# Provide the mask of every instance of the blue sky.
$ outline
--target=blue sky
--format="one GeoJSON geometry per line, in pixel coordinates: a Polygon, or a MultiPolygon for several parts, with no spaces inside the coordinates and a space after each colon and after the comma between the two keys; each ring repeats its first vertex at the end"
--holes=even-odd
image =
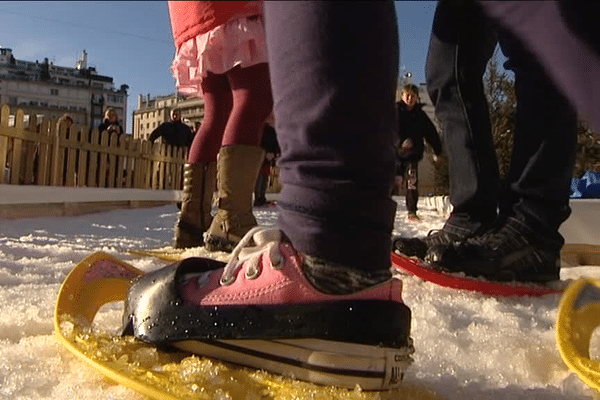
{"type": "MultiPolygon", "coordinates": [[[[165,95],[175,92],[175,82],[169,69],[175,50],[173,45],[168,14],[167,3],[162,1],[107,2],[79,1],[50,1],[44,2],[24,1],[20,2],[2,1],[0,5],[0,47],[12,49],[15,58],[28,61],[42,61],[46,58],[60,66],[73,67],[84,49],[88,55],[88,65],[96,67],[98,73],[112,77],[117,89],[123,84],[129,85],[127,132],[131,132],[131,112],[137,108],[138,94],[165,95]]],[[[395,1],[396,11],[398,17],[400,33],[401,65],[407,72],[411,72],[415,83],[424,82],[424,65],[436,1],[395,1]]]]}

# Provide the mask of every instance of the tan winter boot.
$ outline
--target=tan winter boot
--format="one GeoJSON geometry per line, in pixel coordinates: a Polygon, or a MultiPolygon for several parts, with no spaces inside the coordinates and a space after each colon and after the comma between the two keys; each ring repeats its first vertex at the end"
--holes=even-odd
{"type": "Polygon", "coordinates": [[[230,252],[246,233],[257,224],[256,220],[252,212],[253,195],[256,179],[264,158],[264,150],[257,146],[243,145],[232,145],[221,148],[217,161],[217,175],[218,209],[210,227],[205,235],[205,249],[209,251],[221,251],[230,252]]]}
{"type": "Polygon", "coordinates": [[[211,211],[213,194],[216,188],[216,162],[210,162],[208,163],[201,163],[185,164],[184,171],[183,198],[179,219],[175,227],[175,242],[174,247],[177,249],[204,246],[204,241],[203,235],[210,225],[212,221],[211,211]]]}

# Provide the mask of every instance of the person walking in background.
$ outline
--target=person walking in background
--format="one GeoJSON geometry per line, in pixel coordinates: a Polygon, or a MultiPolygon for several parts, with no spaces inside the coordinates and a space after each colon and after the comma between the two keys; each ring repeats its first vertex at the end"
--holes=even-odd
{"type": "Polygon", "coordinates": [[[271,171],[275,164],[280,152],[279,143],[278,145],[275,129],[268,123],[265,124],[261,141],[261,147],[265,152],[265,156],[257,178],[254,193],[254,207],[260,207],[267,204],[266,191],[269,185],[269,180],[271,175],[271,171]]]}
{"type": "Polygon", "coordinates": [[[395,97],[398,68],[398,35],[393,2],[280,1],[264,3],[277,136],[282,151],[279,163],[283,185],[278,201],[279,214],[276,228],[256,227],[245,236],[233,252],[228,264],[211,259],[192,258],[143,276],[130,290],[125,320],[135,336],[151,342],[177,344],[177,340],[193,341],[197,353],[322,384],[376,390],[397,387],[414,351],[410,337],[411,310],[402,302],[402,280],[391,278],[390,245],[396,205],[391,197],[395,161],[393,149],[396,128],[395,97]],[[169,316],[182,316],[176,323],[169,316]]]}
{"type": "Polygon", "coordinates": [[[264,124],[272,109],[272,97],[269,78],[261,1],[228,2],[188,1],[170,1],[168,5],[176,52],[172,67],[178,90],[184,94],[203,97],[205,106],[204,119],[192,143],[185,168],[182,209],[175,230],[175,248],[204,246],[209,251],[230,251],[249,230],[257,224],[252,211],[254,185],[264,157],[260,144],[264,124]],[[217,181],[217,211],[213,219],[211,212],[215,180],[217,181]]]}
{"type": "Polygon", "coordinates": [[[164,122],[151,132],[148,138],[149,142],[153,142],[157,139],[162,137],[165,143],[168,145],[176,147],[188,147],[191,145],[194,135],[190,127],[181,121],[181,111],[177,109],[173,109],[170,113],[170,121],[164,122]]]}
{"type": "Polygon", "coordinates": [[[423,157],[424,151],[424,140],[431,146],[434,152],[433,160],[437,162],[439,156],[442,152],[442,144],[436,128],[422,108],[423,104],[419,102],[419,88],[413,84],[408,84],[403,87],[401,94],[401,101],[397,102],[398,126],[399,145],[396,149],[397,160],[396,175],[396,185],[399,190],[405,185],[406,193],[406,204],[409,221],[419,221],[420,219],[417,214],[417,206],[419,194],[418,189],[418,166],[423,157]]]}

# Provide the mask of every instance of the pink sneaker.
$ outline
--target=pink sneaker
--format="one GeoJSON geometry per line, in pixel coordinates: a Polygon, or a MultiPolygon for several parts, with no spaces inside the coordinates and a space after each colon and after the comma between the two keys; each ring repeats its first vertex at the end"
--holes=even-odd
{"type": "Polygon", "coordinates": [[[283,239],[280,230],[257,227],[249,232],[233,251],[231,261],[226,264],[210,259],[190,258],[146,275],[131,286],[125,315],[126,331],[147,342],[171,345],[187,351],[320,384],[354,388],[357,384],[367,391],[398,387],[404,371],[411,361],[410,355],[414,350],[410,336],[410,310],[401,300],[402,282],[396,278],[349,295],[325,294],[314,288],[302,272],[302,255],[283,239]]]}

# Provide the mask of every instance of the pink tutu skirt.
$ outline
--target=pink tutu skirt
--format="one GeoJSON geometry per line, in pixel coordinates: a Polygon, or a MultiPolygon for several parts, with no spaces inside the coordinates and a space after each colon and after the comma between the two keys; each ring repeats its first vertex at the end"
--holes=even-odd
{"type": "Polygon", "coordinates": [[[171,68],[179,92],[194,96],[202,96],[201,81],[208,71],[217,74],[222,74],[237,66],[246,67],[267,62],[267,53],[264,26],[262,16],[255,16],[247,18],[233,19],[204,34],[199,35],[183,43],[173,60],[171,68]]]}

